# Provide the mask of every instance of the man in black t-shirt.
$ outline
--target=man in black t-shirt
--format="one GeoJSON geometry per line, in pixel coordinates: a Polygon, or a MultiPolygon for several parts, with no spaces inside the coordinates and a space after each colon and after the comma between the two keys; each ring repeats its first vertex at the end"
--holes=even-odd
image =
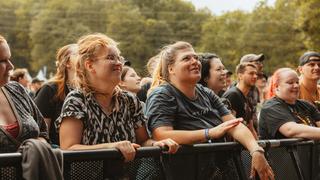
{"type": "MultiPolygon", "coordinates": [[[[247,54],[243,56],[242,56],[240,60],[240,64],[243,63],[250,63],[254,64],[257,68],[257,74],[263,74],[263,62],[265,59],[265,58],[264,54],[258,54],[260,55],[254,54],[247,54]]],[[[258,88],[255,86],[253,86],[250,90],[247,96],[248,101],[253,105],[255,114],[253,117],[253,121],[255,129],[257,130],[257,112],[256,107],[259,102],[260,104],[260,96],[258,88]]],[[[232,87],[237,85],[238,82],[236,82],[232,84],[232,87]]]]}
{"type": "Polygon", "coordinates": [[[248,97],[248,95],[250,91],[255,85],[257,78],[257,69],[255,65],[251,63],[243,63],[238,65],[236,69],[236,73],[238,78],[238,82],[236,86],[234,86],[226,91],[223,96],[223,98],[226,98],[229,102],[231,106],[231,110],[235,112],[235,115],[238,119],[238,117],[242,117],[244,120],[244,122],[250,130],[256,139],[257,139],[257,134],[255,129],[253,125],[253,120],[256,115],[255,113],[256,105],[256,104],[251,103],[251,102],[248,97]]]}

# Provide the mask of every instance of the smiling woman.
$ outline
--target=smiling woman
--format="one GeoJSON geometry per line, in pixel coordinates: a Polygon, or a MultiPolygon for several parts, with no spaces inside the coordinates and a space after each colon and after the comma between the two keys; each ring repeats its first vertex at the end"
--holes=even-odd
{"type": "MultiPolygon", "coordinates": [[[[123,155],[126,162],[131,161],[135,158],[136,148],[142,146],[169,146],[169,153],[175,153],[178,147],[177,143],[170,139],[164,139],[160,141],[155,141],[149,138],[145,127],[146,121],[142,111],[142,107],[137,97],[130,93],[123,91],[118,88],[122,69],[122,64],[119,50],[115,41],[103,34],[92,34],[80,38],[78,42],[79,49],[79,53],[77,65],[77,74],[78,80],[77,85],[78,89],[70,92],[66,98],[63,106],[61,115],[56,122],[59,129],[60,137],[60,145],[62,149],[74,150],[114,148],[118,149],[123,155]]],[[[119,174],[120,178],[124,178],[128,174],[119,174]]]]}
{"type": "Polygon", "coordinates": [[[204,86],[209,88],[215,92],[215,94],[220,95],[223,89],[226,88],[226,75],[227,71],[226,71],[224,66],[221,61],[221,60],[217,55],[209,53],[204,53],[206,54],[201,54],[199,55],[200,59],[202,65],[201,78],[199,82],[201,84],[204,86]]]}
{"type": "Polygon", "coordinates": [[[291,138],[295,138],[320,139],[320,112],[313,105],[306,101],[298,99],[299,93],[299,79],[297,73],[293,70],[289,68],[279,68],[273,75],[270,83],[269,92],[269,96],[273,96],[270,100],[266,101],[263,106],[261,111],[259,125],[259,132],[262,139],[272,139],[291,138]]]}
{"type": "MultiPolygon", "coordinates": [[[[171,138],[180,144],[191,144],[207,142],[220,142],[224,141],[224,136],[227,132],[235,139],[241,143],[251,152],[253,173],[256,170],[262,179],[273,178],[273,173],[263,154],[263,150],[256,142],[250,131],[241,123],[242,118],[236,119],[226,108],[222,103],[217,95],[210,90],[197,83],[200,79],[201,75],[201,64],[191,44],[184,42],[177,42],[163,48],[160,54],[160,61],[154,74],[153,81],[150,94],[146,102],[146,114],[150,131],[155,139],[159,140],[167,138],[171,138]]],[[[227,154],[221,154],[217,155],[209,154],[202,158],[199,167],[201,171],[196,179],[239,179],[231,157],[227,154]],[[222,173],[217,173],[220,169],[222,173]]],[[[174,165],[168,169],[176,179],[181,179],[181,177],[190,177],[188,172],[182,171],[184,164],[189,163],[187,159],[193,157],[187,157],[181,161],[174,159],[174,165]]]]}

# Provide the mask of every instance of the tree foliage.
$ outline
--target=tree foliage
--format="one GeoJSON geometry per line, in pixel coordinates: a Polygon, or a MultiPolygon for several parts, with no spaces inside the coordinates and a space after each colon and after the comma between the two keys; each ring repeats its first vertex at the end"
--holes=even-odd
{"type": "Polygon", "coordinates": [[[277,0],[275,6],[268,6],[264,0],[258,3],[252,12],[235,11],[227,12],[221,15],[214,15],[207,9],[196,9],[190,2],[182,0],[73,0],[66,1],[62,0],[12,0],[10,1],[0,1],[0,33],[7,38],[12,50],[13,62],[16,67],[26,67],[35,72],[45,65],[51,73],[55,70],[55,55],[58,48],[70,43],[75,43],[80,36],[90,33],[100,32],[108,35],[117,41],[123,56],[132,62],[133,66],[140,72],[144,72],[144,67],[148,59],[158,53],[160,48],[167,44],[181,40],[190,42],[198,52],[216,52],[222,59],[224,64],[232,71],[242,56],[248,53],[264,53],[267,58],[265,69],[270,73],[276,68],[285,66],[296,67],[299,55],[307,50],[320,51],[320,2],[316,0],[277,0]]]}

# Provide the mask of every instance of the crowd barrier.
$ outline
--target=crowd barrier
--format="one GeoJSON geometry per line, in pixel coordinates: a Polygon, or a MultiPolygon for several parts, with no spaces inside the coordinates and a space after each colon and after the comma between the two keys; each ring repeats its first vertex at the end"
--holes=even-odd
{"type": "MultiPolygon", "coordinates": [[[[63,151],[64,159],[64,177],[66,180],[73,179],[79,180],[100,179],[118,179],[120,174],[126,173],[128,179],[165,179],[169,180],[174,179],[198,179],[203,175],[199,167],[204,159],[200,157],[207,157],[207,155],[223,154],[229,156],[233,160],[240,180],[249,180],[251,161],[251,155],[239,144],[235,142],[226,142],[224,143],[198,144],[187,146],[182,146],[177,153],[173,155],[167,154],[161,149],[157,147],[145,147],[137,149],[136,160],[128,164],[123,164],[123,158],[119,151],[115,149],[80,151],[63,151]],[[186,162],[177,169],[171,169],[179,161],[186,162]]],[[[265,148],[266,156],[275,174],[275,178],[281,180],[315,180],[320,179],[319,152],[319,143],[315,141],[306,141],[299,139],[283,139],[281,140],[260,140],[259,145],[265,148]]],[[[22,179],[21,159],[21,153],[4,153],[0,155],[0,180],[18,180],[22,179]]]]}

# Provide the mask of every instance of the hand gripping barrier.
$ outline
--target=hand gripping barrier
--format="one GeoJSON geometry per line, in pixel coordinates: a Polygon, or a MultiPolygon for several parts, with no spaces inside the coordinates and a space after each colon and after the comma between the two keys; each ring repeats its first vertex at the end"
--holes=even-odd
{"type": "MultiPolygon", "coordinates": [[[[239,179],[245,180],[249,179],[249,175],[251,163],[251,157],[248,151],[243,148],[239,143],[233,142],[225,142],[223,143],[197,144],[189,146],[181,146],[177,153],[173,155],[165,154],[166,149],[162,149],[158,147],[145,147],[137,149],[135,160],[129,163],[123,163],[123,158],[120,152],[115,149],[76,151],[63,151],[64,159],[64,176],[66,180],[71,179],[84,180],[93,179],[116,179],[124,175],[130,179],[191,179],[208,178],[207,171],[203,171],[202,166],[209,162],[213,166],[217,165],[211,161],[220,161],[220,157],[227,157],[232,160],[234,167],[239,179]],[[176,168],[174,172],[169,169],[173,167],[176,168]],[[182,165],[177,162],[181,161],[182,165]]],[[[280,180],[284,179],[297,180],[315,180],[320,179],[319,154],[319,142],[315,141],[307,141],[300,139],[281,139],[279,140],[264,140],[258,141],[260,146],[265,149],[265,154],[271,166],[275,173],[275,178],[280,180]]],[[[21,175],[22,171],[21,166],[21,153],[2,153],[0,156],[0,180],[5,180],[22,179],[21,175]]],[[[216,174],[208,173],[212,177],[225,177],[226,170],[213,167],[216,174]]]]}

